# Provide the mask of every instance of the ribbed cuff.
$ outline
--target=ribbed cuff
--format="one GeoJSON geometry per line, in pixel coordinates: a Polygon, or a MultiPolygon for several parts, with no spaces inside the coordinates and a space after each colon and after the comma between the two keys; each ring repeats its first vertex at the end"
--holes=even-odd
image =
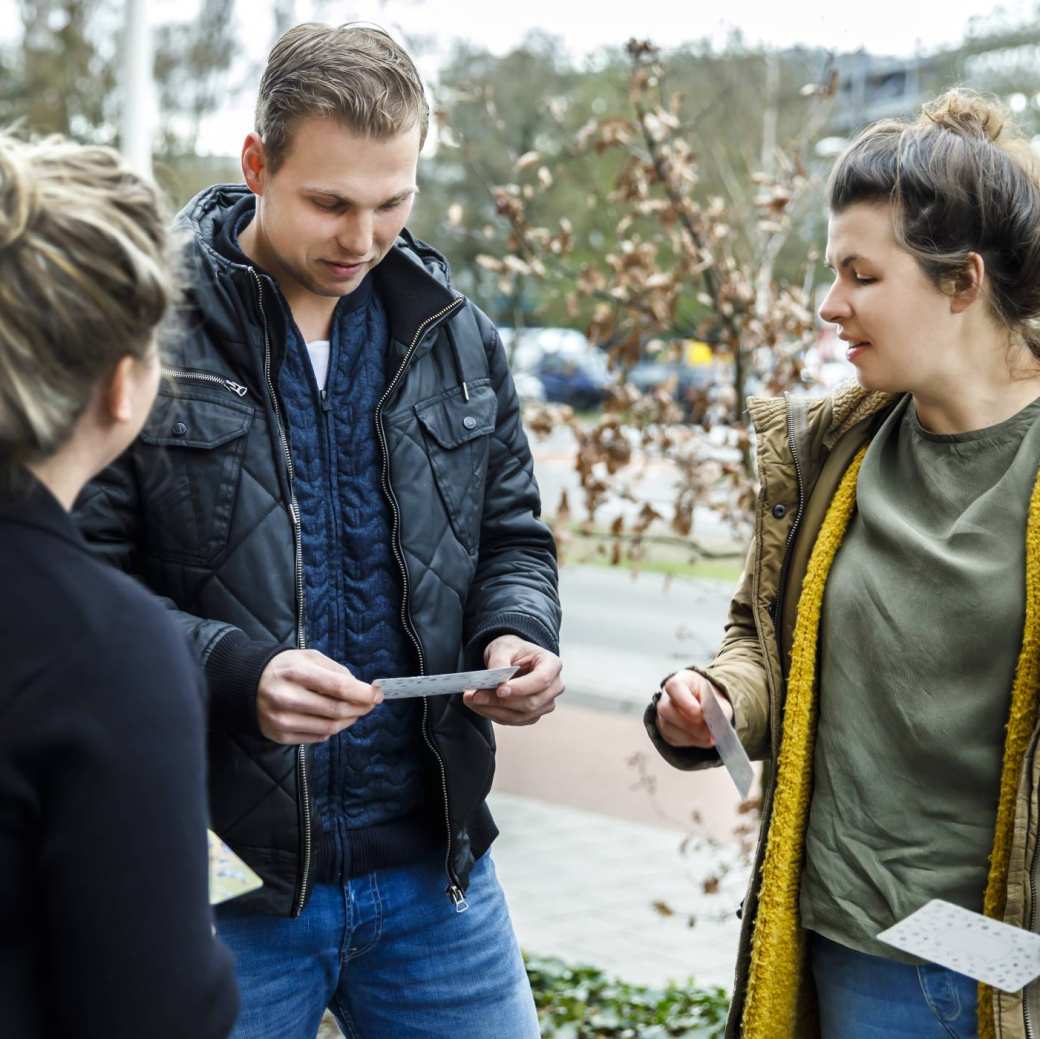
{"type": "Polygon", "coordinates": [[[467,642],[464,652],[464,665],[467,670],[479,670],[484,668],[484,652],[488,644],[496,637],[507,634],[514,635],[559,655],[558,638],[547,625],[533,617],[520,613],[502,613],[488,619],[485,623],[467,642]]]}
{"type": "Polygon", "coordinates": [[[681,770],[691,771],[720,765],[721,761],[716,748],[675,747],[665,741],[659,731],[657,724],[657,707],[662,692],[658,691],[654,695],[643,716],[644,726],[653,745],[665,760],[674,767],[681,770]]]}
{"type": "Polygon", "coordinates": [[[262,673],[271,659],[287,647],[254,641],[239,629],[234,629],[221,638],[209,653],[205,665],[210,697],[210,715],[213,724],[224,731],[260,736],[256,704],[258,686],[262,673]]]}

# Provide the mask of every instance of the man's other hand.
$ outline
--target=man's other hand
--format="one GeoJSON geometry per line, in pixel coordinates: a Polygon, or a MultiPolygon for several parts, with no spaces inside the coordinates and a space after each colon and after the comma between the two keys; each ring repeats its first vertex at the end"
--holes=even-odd
{"type": "Polygon", "coordinates": [[[358,681],[348,669],[317,651],[309,650],[285,650],[271,659],[262,674],[258,688],[257,705],[260,730],[265,737],[277,743],[290,744],[321,742],[352,725],[382,701],[382,693],[369,684],[358,681]]]}
{"type": "Polygon", "coordinates": [[[562,663],[559,657],[547,650],[513,635],[502,635],[492,640],[485,649],[484,657],[486,669],[515,666],[521,670],[506,682],[493,689],[468,691],[463,694],[464,703],[473,711],[497,723],[507,725],[530,725],[546,714],[554,710],[556,698],[562,694],[565,688],[561,677],[562,663]]]}
{"type": "Polygon", "coordinates": [[[662,694],[657,705],[657,729],[665,742],[676,748],[692,747],[708,749],[714,746],[714,741],[704,719],[701,703],[707,689],[715,689],[720,706],[729,721],[733,720],[733,708],[728,698],[703,676],[691,670],[682,670],[671,676],[662,686],[662,694]]]}

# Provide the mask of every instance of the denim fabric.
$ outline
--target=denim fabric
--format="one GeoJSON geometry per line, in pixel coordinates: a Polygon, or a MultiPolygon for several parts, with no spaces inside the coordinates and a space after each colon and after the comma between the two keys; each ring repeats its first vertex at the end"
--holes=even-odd
{"type": "Polygon", "coordinates": [[[488,854],[473,868],[466,912],[458,913],[446,895],[442,855],[416,866],[376,871],[340,885],[316,885],[303,913],[297,920],[237,912],[232,903],[216,908],[218,934],[235,956],[242,1010],[231,1039],[313,1039],[325,1008],[331,1009],[348,1039],[538,1039],[539,1031],[534,1004],[503,895],[488,854]]]}
{"type": "Polygon", "coordinates": [[[811,958],[820,1011],[822,1039],[977,1039],[977,983],[970,978],[934,964],[915,966],[855,951],[813,933],[811,937],[811,958]]]}

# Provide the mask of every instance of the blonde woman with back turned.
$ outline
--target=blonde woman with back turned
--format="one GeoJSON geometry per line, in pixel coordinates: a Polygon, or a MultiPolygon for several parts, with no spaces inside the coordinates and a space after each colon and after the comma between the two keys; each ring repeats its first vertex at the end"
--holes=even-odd
{"type": "Polygon", "coordinates": [[[1035,817],[1040,617],[1040,188],[1032,151],[997,107],[965,91],[951,91],[928,106],[914,123],[886,121],[865,129],[840,157],[830,178],[827,261],[834,279],[819,314],[837,325],[860,383],[826,399],[752,401],[761,485],[753,543],[718,656],[709,666],[671,675],[646,714],[647,727],[660,752],[679,768],[694,769],[719,762],[701,715],[701,695],[713,685],[751,756],[774,758],[773,778],[764,793],[762,835],[747,899],[728,1036],[746,1039],[969,1039],[1026,1039],[1040,1024],[1037,985],[1015,995],[997,992],[937,965],[920,962],[877,940],[876,935],[936,897],[1034,931],[1040,915],[1030,881],[1038,867],[1035,817]]]}
{"type": "Polygon", "coordinates": [[[0,1015],[4,1037],[91,1036],[107,1039],[216,1039],[228,1035],[238,1008],[229,955],[214,939],[207,896],[202,681],[184,640],[162,609],[134,580],[93,559],[67,514],[83,484],[131,443],[150,409],[160,374],[154,331],[172,296],[164,215],[154,188],[123,167],[114,152],[53,138],[29,144],[0,134],[0,564],[4,593],[0,617],[0,1015]]]}

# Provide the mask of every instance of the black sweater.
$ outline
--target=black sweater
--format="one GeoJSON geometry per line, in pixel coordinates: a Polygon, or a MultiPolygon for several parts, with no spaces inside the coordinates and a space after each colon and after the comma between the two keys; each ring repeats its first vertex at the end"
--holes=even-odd
{"type": "Polygon", "coordinates": [[[94,560],[60,504],[37,483],[27,497],[0,499],[0,1032],[7,1039],[73,1035],[101,1039],[217,1039],[229,1033],[238,1007],[229,955],[213,937],[207,891],[206,816],[202,681],[187,646],[159,604],[128,577],[94,560]]]}

